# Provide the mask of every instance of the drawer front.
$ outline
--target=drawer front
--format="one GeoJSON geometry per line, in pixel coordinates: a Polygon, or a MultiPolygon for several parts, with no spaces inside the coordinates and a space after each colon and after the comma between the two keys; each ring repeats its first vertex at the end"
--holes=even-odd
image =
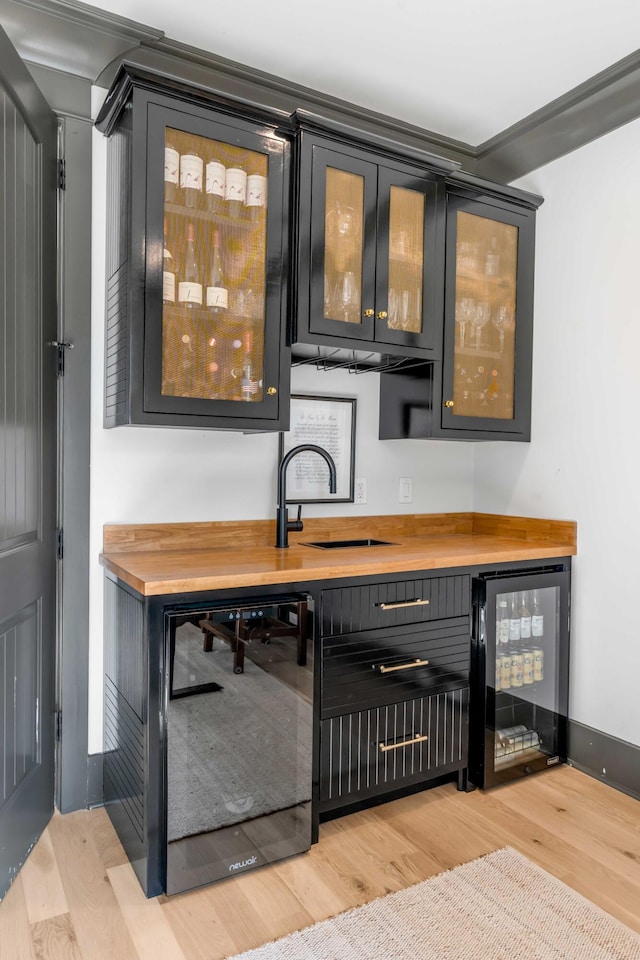
{"type": "Polygon", "coordinates": [[[370,630],[468,615],[470,610],[470,577],[466,575],[422,578],[321,590],[321,633],[323,637],[348,634],[364,630],[370,630]]]}
{"type": "Polygon", "coordinates": [[[469,617],[460,617],[428,624],[417,624],[380,631],[363,632],[341,637],[325,638],[322,642],[322,677],[321,718],[325,718],[414,699],[467,686],[469,681],[470,648],[469,617]]]}
{"type": "Polygon", "coordinates": [[[468,688],[370,710],[361,711],[321,721],[321,754],[320,799],[322,809],[327,810],[389,792],[463,768],[467,765],[468,737],[468,688]]]}

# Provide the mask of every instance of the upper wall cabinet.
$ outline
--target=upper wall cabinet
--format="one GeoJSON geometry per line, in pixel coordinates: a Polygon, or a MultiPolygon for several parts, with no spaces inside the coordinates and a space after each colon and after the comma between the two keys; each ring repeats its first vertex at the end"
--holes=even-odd
{"type": "Polygon", "coordinates": [[[129,423],[253,430],[282,430],[289,425],[289,353],[286,343],[289,211],[288,207],[290,142],[278,115],[253,113],[199,89],[174,84],[124,64],[96,122],[108,138],[108,172],[105,426],[129,423]]]}
{"type": "Polygon", "coordinates": [[[459,174],[460,182],[447,185],[444,292],[444,336],[441,362],[404,372],[384,374],[381,379],[380,438],[433,437],[437,438],[530,440],[535,210],[542,198],[507,187],[503,188],[459,174]]]}
{"type": "Polygon", "coordinates": [[[297,112],[296,177],[297,186],[296,297],[292,342],[427,358],[439,356],[441,347],[444,252],[444,173],[454,165],[435,158],[433,167],[392,156],[373,142],[365,147],[328,126],[320,126],[306,111],[297,112]]]}

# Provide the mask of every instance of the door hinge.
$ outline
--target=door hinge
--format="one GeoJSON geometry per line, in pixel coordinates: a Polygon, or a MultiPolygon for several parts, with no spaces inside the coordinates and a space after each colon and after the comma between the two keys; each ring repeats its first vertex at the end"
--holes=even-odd
{"type": "Polygon", "coordinates": [[[64,159],[57,159],[57,185],[58,189],[62,190],[66,190],[66,164],[64,159]]]}
{"type": "Polygon", "coordinates": [[[61,710],[57,710],[55,713],[54,723],[55,731],[55,739],[58,743],[61,741],[62,731],[62,717],[61,710]]]}
{"type": "Polygon", "coordinates": [[[61,527],[56,530],[56,556],[58,560],[63,560],[63,531],[61,527]]]}
{"type": "Polygon", "coordinates": [[[73,349],[73,345],[71,342],[54,340],[48,344],[56,348],[57,353],[56,362],[56,372],[58,377],[64,376],[65,368],[65,350],[69,349],[73,349]]]}

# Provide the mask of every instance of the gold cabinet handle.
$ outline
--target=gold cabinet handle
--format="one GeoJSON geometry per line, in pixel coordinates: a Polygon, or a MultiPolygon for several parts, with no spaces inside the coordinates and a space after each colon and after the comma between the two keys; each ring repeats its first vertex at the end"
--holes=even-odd
{"type": "Polygon", "coordinates": [[[383,753],[391,750],[395,750],[407,746],[426,741],[428,740],[428,736],[419,734],[413,738],[396,744],[391,744],[379,743],[379,750],[383,753]]]}
{"type": "Polygon", "coordinates": [[[452,400],[447,400],[444,402],[444,406],[447,408],[453,408],[454,406],[454,401],[452,400]]]}
{"type": "Polygon", "coordinates": [[[383,320],[387,319],[388,315],[387,311],[380,311],[377,316],[379,320],[383,320]]]}
{"type": "Polygon", "coordinates": [[[377,670],[382,674],[415,668],[421,666],[425,666],[429,664],[428,660],[418,658],[411,662],[398,665],[389,666],[383,665],[372,665],[373,669],[377,670]]]}
{"type": "Polygon", "coordinates": [[[431,602],[427,599],[413,599],[408,601],[386,602],[381,602],[379,605],[380,609],[385,610],[397,609],[407,607],[427,605],[431,602]]]}
{"type": "Polygon", "coordinates": [[[371,308],[365,309],[364,314],[365,317],[372,317],[376,314],[375,313],[374,309],[371,308]]]}
{"type": "Polygon", "coordinates": [[[277,388],[272,386],[271,386],[267,388],[267,394],[270,396],[275,396],[277,393],[277,388]]]}

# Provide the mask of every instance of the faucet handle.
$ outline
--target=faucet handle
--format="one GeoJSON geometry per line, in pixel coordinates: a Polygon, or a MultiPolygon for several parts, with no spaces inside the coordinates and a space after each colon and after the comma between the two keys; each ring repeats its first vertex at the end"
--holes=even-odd
{"type": "Polygon", "coordinates": [[[287,520],[287,527],[288,531],[303,531],[303,522],[301,518],[302,505],[298,504],[297,520],[287,520]]]}

